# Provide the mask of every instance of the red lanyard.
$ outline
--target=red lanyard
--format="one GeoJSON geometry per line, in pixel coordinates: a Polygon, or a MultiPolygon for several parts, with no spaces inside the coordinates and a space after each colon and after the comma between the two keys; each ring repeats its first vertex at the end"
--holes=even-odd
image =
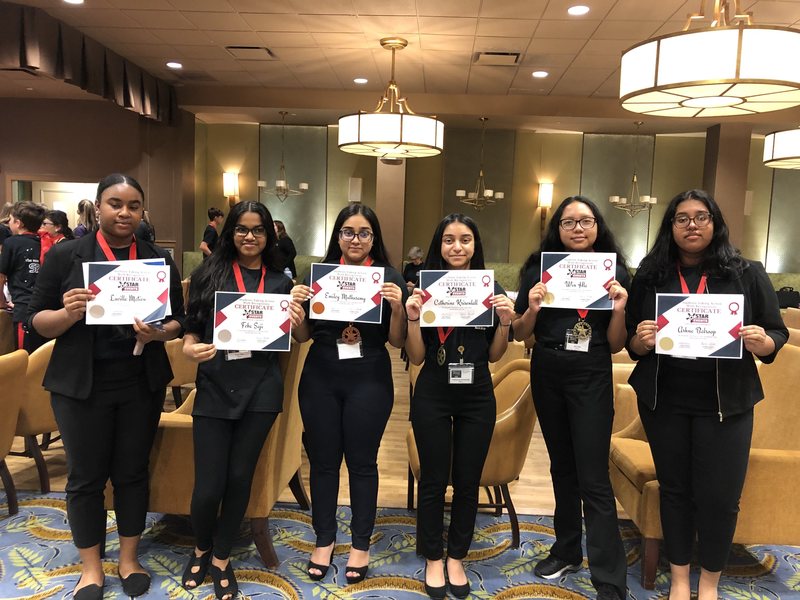
{"type": "MultiPolygon", "coordinates": [[[[690,293],[687,283],[680,270],[680,266],[678,266],[678,272],[681,288],[682,293],[686,294],[690,293]]],[[[700,280],[696,294],[701,294],[705,293],[706,286],[706,282],[707,278],[705,273],[701,276],[700,280]]]]}
{"type": "MultiPolygon", "coordinates": [[[[371,256],[367,256],[366,260],[363,262],[361,266],[363,266],[367,267],[372,265],[374,261],[373,260],[371,256]]],[[[340,256],[340,264],[343,265],[345,264],[344,258],[340,256]]]]}
{"type": "MultiPolygon", "coordinates": [[[[238,262],[234,261],[233,266],[234,275],[238,291],[245,294],[247,291],[245,287],[240,266],[239,266],[238,262]]],[[[257,289],[257,293],[264,293],[264,285],[266,269],[264,265],[261,266],[261,277],[259,285],[257,289]]]]}
{"type": "MultiPolygon", "coordinates": [[[[98,231],[96,237],[98,244],[100,247],[107,260],[112,261],[116,261],[117,259],[101,232],[102,231],[98,231]]],[[[135,260],[137,256],[137,249],[135,236],[132,236],[132,242],[129,248],[129,260],[135,260]]]]}
{"type": "Polygon", "coordinates": [[[440,342],[440,345],[444,345],[447,339],[454,330],[454,327],[449,327],[445,333],[444,327],[437,327],[437,331],[440,342]]]}

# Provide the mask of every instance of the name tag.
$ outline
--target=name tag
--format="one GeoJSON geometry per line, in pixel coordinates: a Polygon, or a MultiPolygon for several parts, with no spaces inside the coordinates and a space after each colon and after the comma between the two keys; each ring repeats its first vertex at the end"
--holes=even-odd
{"type": "Polygon", "coordinates": [[[453,384],[472,384],[474,379],[474,363],[448,363],[448,383],[453,384]]]}
{"type": "Polygon", "coordinates": [[[247,359],[252,357],[252,352],[248,350],[243,351],[225,350],[225,360],[228,361],[247,359]]]}
{"type": "Polygon", "coordinates": [[[589,351],[591,336],[588,336],[584,338],[580,338],[572,329],[568,329],[565,333],[564,349],[568,351],[585,352],[589,351]]]}
{"type": "Polygon", "coordinates": [[[337,340],[337,344],[338,358],[341,360],[345,360],[359,358],[363,358],[362,342],[360,341],[351,344],[347,343],[340,339],[341,340],[337,340]]]}

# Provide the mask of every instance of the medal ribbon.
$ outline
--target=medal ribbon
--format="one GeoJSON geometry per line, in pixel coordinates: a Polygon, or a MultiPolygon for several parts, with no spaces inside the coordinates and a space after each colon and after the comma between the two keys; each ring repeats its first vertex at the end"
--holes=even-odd
{"type": "MultiPolygon", "coordinates": [[[[245,287],[240,266],[239,266],[238,262],[234,261],[233,266],[234,275],[238,291],[245,294],[247,291],[245,287]]],[[[264,284],[266,269],[264,265],[261,266],[261,277],[259,285],[257,289],[257,293],[264,293],[264,284]]]]}
{"type": "MultiPolygon", "coordinates": [[[[108,261],[115,261],[117,260],[108,243],[105,239],[101,231],[97,230],[96,239],[104,255],[108,261]]],[[[129,260],[135,260],[137,256],[137,248],[135,236],[132,236],[132,242],[129,248],[129,260]]]]}
{"type": "Polygon", "coordinates": [[[580,320],[585,320],[585,319],[588,314],[589,310],[587,309],[577,309],[577,312],[579,316],[580,320]]]}
{"type": "Polygon", "coordinates": [[[454,331],[454,327],[449,327],[445,333],[444,327],[437,327],[437,333],[440,341],[440,345],[443,346],[450,335],[454,331]]]}
{"type": "MultiPolygon", "coordinates": [[[[680,266],[678,266],[678,272],[681,288],[682,293],[686,294],[690,293],[687,283],[680,270],[680,266]]],[[[705,273],[703,273],[700,280],[696,294],[701,294],[705,293],[706,285],[707,278],[705,273]]]]}

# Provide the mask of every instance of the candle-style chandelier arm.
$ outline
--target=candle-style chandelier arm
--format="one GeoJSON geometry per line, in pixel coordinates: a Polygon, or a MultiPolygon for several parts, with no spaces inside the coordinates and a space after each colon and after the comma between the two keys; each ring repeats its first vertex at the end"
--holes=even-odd
{"type": "Polygon", "coordinates": [[[293,189],[289,187],[285,166],[285,119],[288,114],[288,111],[278,111],[282,118],[281,127],[281,158],[278,173],[278,177],[273,188],[267,188],[267,182],[260,179],[257,183],[259,190],[276,197],[283,203],[288,197],[303,195],[309,188],[309,184],[305,182],[301,182],[298,187],[300,189],[293,189]]]}
{"type": "MultiPolygon", "coordinates": [[[[752,25],[752,11],[742,12],[740,9],[738,0],[714,0],[714,4],[711,27],[726,27],[737,24],[740,22],[746,25],[752,25]]],[[[688,17],[684,30],[685,31],[689,30],[692,24],[697,21],[705,20],[708,18],[706,14],[706,7],[708,0],[699,0],[699,8],[697,12],[691,13],[688,17]]]]}
{"type": "Polygon", "coordinates": [[[496,201],[504,198],[504,193],[486,187],[484,167],[485,134],[487,117],[479,117],[482,124],[480,147],[480,151],[479,174],[476,180],[473,192],[466,193],[466,189],[456,189],[456,198],[462,203],[473,207],[475,210],[480,211],[487,207],[496,203],[496,201]]]}

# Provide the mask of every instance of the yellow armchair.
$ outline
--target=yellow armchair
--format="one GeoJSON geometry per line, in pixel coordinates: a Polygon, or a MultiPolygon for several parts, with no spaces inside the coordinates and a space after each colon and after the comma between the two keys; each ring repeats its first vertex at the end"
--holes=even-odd
{"type": "Polygon", "coordinates": [[[22,349],[0,356],[0,379],[4,387],[2,397],[0,415],[0,477],[6,494],[9,516],[18,513],[18,505],[16,489],[5,459],[11,449],[14,438],[20,404],[22,400],[22,390],[28,359],[28,353],[22,349]]]}

